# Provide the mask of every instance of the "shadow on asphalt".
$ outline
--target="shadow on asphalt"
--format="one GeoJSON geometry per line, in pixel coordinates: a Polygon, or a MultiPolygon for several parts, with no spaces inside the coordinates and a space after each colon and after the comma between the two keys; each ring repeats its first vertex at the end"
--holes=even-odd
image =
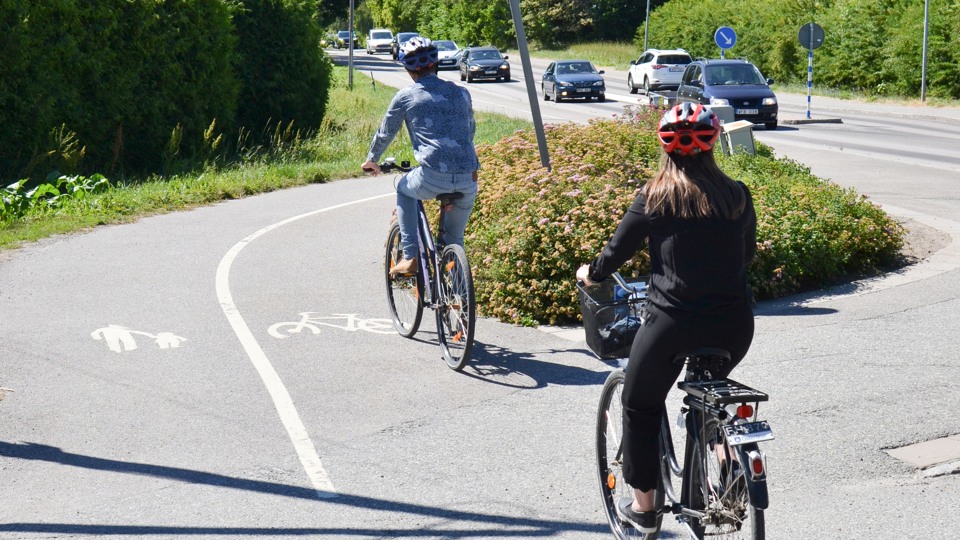
{"type": "Polygon", "coordinates": [[[65,452],[56,447],[32,443],[12,443],[0,441],[0,455],[9,458],[44,461],[80,468],[153,477],[201,485],[309,500],[321,505],[347,506],[421,516],[443,520],[444,528],[427,527],[423,529],[386,529],[373,527],[315,528],[228,527],[94,524],[84,523],[0,523],[0,532],[90,535],[118,535],[137,536],[160,535],[230,535],[250,537],[284,535],[308,536],[313,535],[340,535],[361,537],[396,538],[434,537],[467,538],[551,537],[563,532],[601,533],[607,529],[606,524],[578,521],[562,521],[519,517],[428,506],[347,494],[338,494],[334,497],[319,498],[316,490],[310,488],[228,476],[189,469],[121,461],[65,452]],[[495,530],[488,529],[472,530],[463,526],[456,529],[447,527],[459,523],[472,523],[496,526],[495,530]]]}
{"type": "Polygon", "coordinates": [[[593,354],[585,349],[557,349],[539,350],[534,353],[524,351],[520,352],[497,346],[485,344],[475,341],[471,360],[461,373],[493,384],[517,388],[532,389],[543,388],[549,385],[582,386],[602,385],[608,374],[565,364],[545,361],[537,358],[547,355],[578,353],[593,354]],[[508,376],[518,374],[530,378],[531,384],[522,384],[510,381],[508,376]]]}

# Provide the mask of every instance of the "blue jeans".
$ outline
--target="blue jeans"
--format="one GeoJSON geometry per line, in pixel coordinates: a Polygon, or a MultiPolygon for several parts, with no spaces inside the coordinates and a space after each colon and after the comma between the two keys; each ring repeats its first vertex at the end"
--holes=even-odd
{"type": "Polygon", "coordinates": [[[456,244],[463,246],[465,228],[477,194],[477,184],[472,178],[472,173],[452,174],[438,173],[421,167],[417,167],[402,177],[397,186],[397,214],[401,235],[404,259],[416,258],[418,253],[417,228],[417,200],[430,200],[440,194],[457,192],[464,193],[464,197],[456,201],[453,208],[445,213],[443,228],[445,233],[441,240],[445,245],[456,244]]]}

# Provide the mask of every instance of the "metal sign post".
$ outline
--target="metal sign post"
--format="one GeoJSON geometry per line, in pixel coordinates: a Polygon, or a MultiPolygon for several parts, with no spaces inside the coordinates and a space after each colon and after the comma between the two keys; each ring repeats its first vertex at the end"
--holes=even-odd
{"type": "Polygon", "coordinates": [[[817,23],[811,22],[800,27],[798,35],[798,39],[801,45],[808,49],[807,90],[808,90],[806,116],[809,120],[811,117],[812,76],[813,70],[813,50],[821,46],[824,39],[824,31],[817,23]]]}
{"type": "Polygon", "coordinates": [[[725,58],[725,51],[731,48],[735,45],[737,38],[737,34],[732,28],[725,26],[720,26],[715,32],[714,38],[716,43],[721,50],[721,59],[725,58]]]}
{"type": "Polygon", "coordinates": [[[536,88],[529,55],[527,43],[520,10],[519,0],[509,0],[516,33],[518,46],[531,109],[531,113],[536,133],[541,161],[542,165],[549,170],[551,169],[545,133],[541,116],[536,88]]]}
{"type": "Polygon", "coordinates": [[[924,26],[923,35],[922,58],[921,85],[921,91],[920,95],[921,103],[925,101],[926,90],[928,41],[929,15],[929,0],[925,0],[924,11],[924,26]]]}

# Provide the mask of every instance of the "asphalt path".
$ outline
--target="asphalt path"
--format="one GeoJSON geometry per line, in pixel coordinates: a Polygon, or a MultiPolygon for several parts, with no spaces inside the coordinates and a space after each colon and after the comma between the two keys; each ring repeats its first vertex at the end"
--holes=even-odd
{"type": "MultiPolygon", "coordinates": [[[[461,374],[444,367],[429,311],[417,339],[405,340],[387,330],[382,261],[393,190],[391,175],[311,185],[39,242],[0,257],[0,385],[13,389],[0,404],[0,538],[608,538],[593,471],[593,423],[600,386],[612,366],[589,355],[574,329],[522,328],[487,319],[478,320],[476,358],[461,374]]],[[[891,276],[763,304],[757,308],[757,336],[736,378],[772,394],[761,410],[778,437],[765,445],[770,472],[769,538],[954,538],[960,515],[949,510],[960,495],[960,475],[926,473],[884,451],[960,433],[956,340],[960,307],[958,164],[956,112],[822,101],[816,111],[842,116],[844,123],[803,125],[755,135],[822,176],[854,188],[940,240],[929,259],[891,276]]],[[[512,108],[527,95],[521,82],[469,84],[476,100],[512,108]]],[[[629,96],[622,103],[545,105],[545,113],[568,121],[616,113],[629,96]]],[[[387,63],[360,57],[381,85],[405,76],[387,63]]],[[[668,517],[665,538],[683,537],[668,517]]]]}

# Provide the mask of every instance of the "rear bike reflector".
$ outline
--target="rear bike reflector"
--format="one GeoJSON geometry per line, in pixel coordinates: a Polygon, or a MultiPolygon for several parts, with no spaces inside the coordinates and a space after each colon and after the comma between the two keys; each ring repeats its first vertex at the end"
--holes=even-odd
{"type": "Polygon", "coordinates": [[[765,460],[760,452],[755,450],[748,453],[748,457],[752,478],[755,479],[762,477],[765,473],[765,460]]]}
{"type": "Polygon", "coordinates": [[[747,404],[743,404],[738,406],[736,410],[736,415],[741,418],[745,419],[749,419],[753,417],[754,413],[754,409],[752,405],[747,404]]]}

